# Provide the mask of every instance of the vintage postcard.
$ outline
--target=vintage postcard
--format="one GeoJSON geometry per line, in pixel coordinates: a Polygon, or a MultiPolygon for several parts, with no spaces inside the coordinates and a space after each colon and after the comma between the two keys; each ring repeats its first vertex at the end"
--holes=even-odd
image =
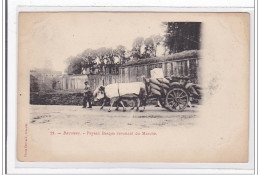
{"type": "Polygon", "coordinates": [[[18,35],[18,105],[17,160],[24,162],[51,162],[60,161],[83,162],[125,162],[220,163],[248,163],[249,125],[249,111],[250,15],[246,13],[181,13],[123,12],[23,12],[19,14],[18,35]]]}

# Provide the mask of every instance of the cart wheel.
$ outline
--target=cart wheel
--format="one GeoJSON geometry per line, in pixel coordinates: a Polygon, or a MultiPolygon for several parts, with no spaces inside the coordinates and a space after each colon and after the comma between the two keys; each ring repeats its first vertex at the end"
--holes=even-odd
{"type": "Polygon", "coordinates": [[[179,112],[184,110],[187,106],[189,97],[187,92],[182,88],[172,88],[167,94],[165,100],[165,105],[168,110],[173,111],[179,112]]]}

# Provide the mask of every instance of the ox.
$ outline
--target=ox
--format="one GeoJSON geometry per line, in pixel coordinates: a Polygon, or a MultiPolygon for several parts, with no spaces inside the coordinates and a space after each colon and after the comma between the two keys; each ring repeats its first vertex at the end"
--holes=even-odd
{"type": "MultiPolygon", "coordinates": [[[[122,100],[125,99],[134,99],[135,101],[136,111],[138,111],[142,103],[143,108],[144,109],[139,111],[142,111],[141,112],[145,110],[146,97],[145,84],[141,82],[134,82],[132,83],[120,83],[110,84],[106,86],[100,86],[95,90],[93,94],[94,96],[94,101],[104,100],[103,101],[103,103],[100,109],[103,109],[106,100],[110,100],[110,107],[108,111],[110,113],[111,109],[115,102],[117,102],[117,105],[116,110],[118,110],[119,105],[118,107],[119,102],[123,107],[123,110],[126,111],[126,109],[122,100]]],[[[134,109],[134,108],[135,107],[131,108],[134,109]]]]}

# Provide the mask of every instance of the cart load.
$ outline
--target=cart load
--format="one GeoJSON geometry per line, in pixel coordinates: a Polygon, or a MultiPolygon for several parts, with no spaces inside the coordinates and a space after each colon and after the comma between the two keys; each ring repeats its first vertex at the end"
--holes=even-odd
{"type": "Polygon", "coordinates": [[[167,77],[163,77],[163,74],[162,69],[156,68],[151,71],[151,78],[147,79],[143,79],[145,80],[146,90],[148,93],[150,98],[157,98],[162,106],[163,107],[171,111],[183,111],[187,106],[193,98],[200,98],[200,92],[198,87],[199,86],[190,82],[188,77],[173,77],[175,76],[167,77]]]}

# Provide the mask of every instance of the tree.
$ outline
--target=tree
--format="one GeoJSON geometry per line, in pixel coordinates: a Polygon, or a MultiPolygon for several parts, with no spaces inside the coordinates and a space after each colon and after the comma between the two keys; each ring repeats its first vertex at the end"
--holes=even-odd
{"type": "Polygon", "coordinates": [[[105,47],[102,47],[96,50],[97,56],[99,59],[102,65],[105,64],[106,60],[105,62],[107,50],[105,47]]]}
{"type": "Polygon", "coordinates": [[[119,64],[122,64],[128,61],[128,58],[126,58],[125,53],[126,53],[126,49],[124,46],[120,45],[115,49],[103,47],[100,48],[95,50],[91,49],[87,49],[85,50],[80,54],[74,57],[70,57],[66,60],[68,65],[66,71],[69,75],[74,74],[81,74],[85,69],[90,70],[90,74],[91,73],[95,72],[93,71],[99,69],[99,72],[107,72],[112,73],[110,72],[115,72],[114,70],[118,69],[117,67],[118,63],[115,62],[115,58],[119,58],[119,64]]]}
{"type": "Polygon", "coordinates": [[[82,65],[82,73],[85,73],[83,72],[89,70],[89,71],[91,74],[94,70],[96,66],[94,65],[98,64],[96,62],[97,54],[96,50],[90,49],[86,49],[81,55],[81,56],[83,60],[82,65]]]}
{"type": "Polygon", "coordinates": [[[146,38],[144,41],[145,49],[143,54],[143,58],[146,58],[154,56],[155,48],[154,41],[152,37],[148,37],[150,38],[146,38]]]}
{"type": "Polygon", "coordinates": [[[78,55],[75,57],[70,57],[67,59],[68,65],[67,72],[69,75],[76,74],[81,74],[82,68],[83,66],[82,65],[84,61],[82,57],[80,56],[82,55],[78,55]]]}
{"type": "Polygon", "coordinates": [[[114,50],[111,48],[107,48],[106,50],[105,57],[107,61],[107,64],[112,65],[113,65],[115,61],[114,56],[115,58],[114,50]]]}
{"type": "Polygon", "coordinates": [[[200,33],[201,23],[199,22],[169,22],[167,23],[163,23],[167,26],[165,37],[165,47],[166,45],[169,50],[169,54],[179,52],[186,50],[190,50],[199,49],[200,47],[200,33]]]}
{"type": "Polygon", "coordinates": [[[144,38],[143,37],[139,37],[135,39],[132,45],[132,52],[131,50],[132,54],[131,54],[134,58],[138,58],[138,59],[142,58],[141,49],[142,46],[144,42],[144,38]]]}
{"type": "Polygon", "coordinates": [[[95,64],[94,60],[95,62],[96,55],[97,55],[95,50],[91,49],[86,49],[81,55],[82,59],[84,60],[85,66],[89,67],[94,65],[95,64]]]}
{"type": "Polygon", "coordinates": [[[154,45],[154,54],[155,58],[157,55],[157,48],[161,43],[164,39],[165,38],[159,35],[153,35],[152,37],[154,45]]]}
{"type": "Polygon", "coordinates": [[[118,57],[120,61],[119,60],[119,64],[123,64],[127,62],[128,60],[125,55],[126,53],[126,48],[124,46],[120,45],[118,45],[114,51],[115,56],[117,56],[118,57]]]}
{"type": "Polygon", "coordinates": [[[105,66],[107,62],[106,55],[107,57],[107,48],[103,47],[102,47],[98,49],[97,48],[96,52],[98,59],[99,57],[100,64],[99,66],[100,72],[105,72],[105,66]]]}

